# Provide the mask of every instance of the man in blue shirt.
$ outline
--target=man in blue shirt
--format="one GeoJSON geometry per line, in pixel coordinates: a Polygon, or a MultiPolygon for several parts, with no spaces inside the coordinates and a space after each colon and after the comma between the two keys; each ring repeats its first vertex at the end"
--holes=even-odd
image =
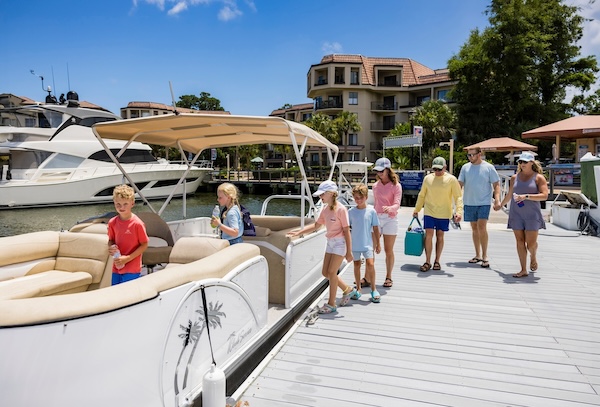
{"type": "Polygon", "coordinates": [[[488,242],[487,224],[493,199],[494,210],[500,209],[500,181],[499,176],[494,166],[482,160],[482,156],[480,148],[476,147],[467,151],[467,156],[469,160],[461,169],[458,180],[462,188],[463,187],[464,220],[470,222],[472,230],[472,237],[475,249],[475,256],[468,263],[477,263],[481,262],[481,267],[487,268],[490,266],[487,252],[488,242]]]}

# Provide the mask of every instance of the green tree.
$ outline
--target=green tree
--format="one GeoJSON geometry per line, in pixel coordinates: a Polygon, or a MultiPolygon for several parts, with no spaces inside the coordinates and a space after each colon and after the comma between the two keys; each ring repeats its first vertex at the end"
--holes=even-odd
{"type": "Polygon", "coordinates": [[[211,96],[210,93],[205,92],[201,92],[199,97],[194,95],[184,95],[179,97],[180,101],[176,102],[177,107],[181,107],[186,108],[204,111],[224,111],[225,109],[220,105],[220,100],[211,96]]]}
{"type": "MultiPolygon", "coordinates": [[[[304,122],[305,125],[319,133],[331,142],[336,144],[339,143],[339,135],[333,123],[333,122],[329,116],[321,113],[316,113],[304,122]]],[[[323,166],[322,159],[322,154],[319,154],[319,166],[323,166]]]]}
{"type": "Polygon", "coordinates": [[[472,31],[467,42],[449,62],[450,77],[459,81],[451,93],[451,99],[458,103],[458,115],[461,141],[468,143],[487,137],[505,135],[518,136],[525,130],[565,118],[572,109],[570,102],[564,102],[567,87],[573,87],[583,92],[589,90],[598,71],[596,57],[579,57],[580,49],[577,42],[582,36],[583,17],[577,14],[579,8],[565,5],[562,0],[492,0],[486,12],[489,17],[490,26],[481,33],[477,30],[472,31]]]}
{"type": "Polygon", "coordinates": [[[441,141],[446,141],[452,136],[456,129],[457,119],[457,115],[455,109],[448,106],[445,102],[438,100],[424,102],[421,106],[417,108],[413,118],[413,123],[423,127],[423,148],[426,150],[431,150],[437,147],[441,141]]]}
{"type": "Polygon", "coordinates": [[[350,133],[355,133],[361,131],[362,127],[359,121],[356,113],[352,113],[348,111],[343,111],[332,121],[335,128],[341,139],[341,144],[346,148],[349,143],[348,137],[350,133]]]}

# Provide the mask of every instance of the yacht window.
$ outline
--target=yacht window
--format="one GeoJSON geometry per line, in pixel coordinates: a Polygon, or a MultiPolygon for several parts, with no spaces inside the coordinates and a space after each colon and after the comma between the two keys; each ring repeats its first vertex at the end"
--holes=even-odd
{"type": "Polygon", "coordinates": [[[83,162],[83,158],[65,154],[57,154],[48,161],[44,167],[45,169],[66,168],[76,168],[83,162]]]}
{"type": "MultiPolygon", "coordinates": [[[[124,154],[119,158],[119,162],[124,164],[127,163],[149,163],[156,162],[156,159],[149,150],[139,150],[130,148],[126,150],[124,154]]],[[[89,159],[100,161],[108,162],[112,162],[106,151],[102,150],[95,153],[89,156],[89,159]]],[[[120,150],[118,149],[111,149],[111,152],[116,156],[120,150]]]]}
{"type": "Polygon", "coordinates": [[[48,158],[52,153],[43,151],[26,151],[13,150],[11,153],[11,169],[33,169],[38,168],[40,164],[48,158]]]}

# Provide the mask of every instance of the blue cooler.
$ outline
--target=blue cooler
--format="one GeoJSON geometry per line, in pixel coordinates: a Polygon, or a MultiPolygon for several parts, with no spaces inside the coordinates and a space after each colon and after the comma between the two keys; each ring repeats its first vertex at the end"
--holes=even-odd
{"type": "Polygon", "coordinates": [[[421,256],[423,252],[424,248],[425,233],[418,218],[413,218],[410,223],[407,230],[405,235],[404,246],[404,251],[405,255],[417,256],[421,256]],[[416,220],[418,227],[412,228],[412,223],[416,220]]]}

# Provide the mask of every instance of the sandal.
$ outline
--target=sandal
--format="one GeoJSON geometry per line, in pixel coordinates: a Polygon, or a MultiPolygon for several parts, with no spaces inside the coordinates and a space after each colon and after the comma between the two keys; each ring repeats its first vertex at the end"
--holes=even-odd
{"type": "Polygon", "coordinates": [[[347,305],[350,300],[350,299],[357,291],[353,288],[348,287],[348,293],[344,292],[341,300],[339,304],[340,307],[347,305]]]}
{"type": "Polygon", "coordinates": [[[321,314],[327,314],[332,313],[337,311],[337,308],[326,303],[322,307],[318,309],[318,313],[321,314]]]}
{"type": "Polygon", "coordinates": [[[360,292],[355,289],[354,290],[350,295],[350,298],[353,300],[357,300],[363,295],[360,292]]]}
{"type": "Polygon", "coordinates": [[[530,270],[532,271],[536,271],[538,269],[538,265],[537,261],[535,262],[532,261],[530,264],[530,270]]]}
{"type": "Polygon", "coordinates": [[[473,264],[478,263],[482,261],[483,260],[476,257],[475,257],[471,259],[467,262],[473,264]]]}
{"type": "Polygon", "coordinates": [[[527,275],[529,274],[525,271],[521,271],[521,272],[512,275],[513,278],[521,278],[529,276],[527,275]]]}
{"type": "Polygon", "coordinates": [[[430,270],[432,265],[427,262],[426,262],[420,267],[420,271],[422,272],[426,272],[430,270]]]}
{"type": "Polygon", "coordinates": [[[484,268],[489,268],[490,266],[489,260],[482,260],[482,262],[481,267],[484,268]]]}
{"type": "Polygon", "coordinates": [[[433,266],[433,270],[437,270],[435,271],[441,270],[441,266],[439,262],[435,261],[433,266]]]}
{"type": "Polygon", "coordinates": [[[377,290],[373,290],[372,292],[371,290],[371,301],[374,303],[379,303],[380,301],[380,295],[378,291],[377,290]]]}
{"type": "Polygon", "coordinates": [[[363,277],[360,281],[361,288],[362,287],[370,287],[370,283],[364,278],[363,277]]]}
{"type": "Polygon", "coordinates": [[[385,281],[383,285],[383,287],[390,288],[393,286],[393,280],[390,280],[392,279],[386,277],[385,281]]]}

